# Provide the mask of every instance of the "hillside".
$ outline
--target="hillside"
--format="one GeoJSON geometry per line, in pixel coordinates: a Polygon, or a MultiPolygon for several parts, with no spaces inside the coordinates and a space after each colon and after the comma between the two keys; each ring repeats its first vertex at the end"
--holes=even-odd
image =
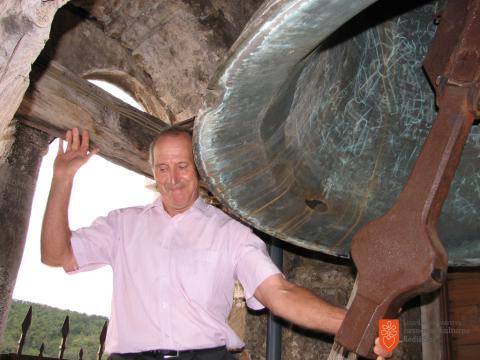
{"type": "MultiPolygon", "coordinates": [[[[32,320],[24,347],[23,354],[32,355],[38,355],[41,344],[45,344],[44,356],[57,357],[61,340],[61,329],[66,315],[69,315],[69,324],[70,331],[67,340],[67,346],[65,352],[64,359],[76,360],[81,347],[84,353],[83,359],[87,360],[96,359],[96,355],[99,347],[99,337],[106,318],[99,316],[91,316],[71,311],[62,310],[44,305],[14,300],[9,313],[6,331],[0,344],[0,353],[16,352],[18,342],[21,332],[21,325],[30,305],[32,306],[32,320]]],[[[108,358],[104,354],[103,359],[108,358]]]]}

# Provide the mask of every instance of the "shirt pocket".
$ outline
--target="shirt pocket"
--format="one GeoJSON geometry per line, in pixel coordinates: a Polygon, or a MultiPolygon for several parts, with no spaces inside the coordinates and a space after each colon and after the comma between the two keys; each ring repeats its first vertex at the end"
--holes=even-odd
{"type": "Polygon", "coordinates": [[[223,295],[223,291],[229,287],[228,282],[228,273],[233,272],[229,268],[222,253],[216,251],[206,250],[186,250],[178,252],[172,259],[173,286],[180,292],[181,296],[190,303],[194,303],[203,307],[208,306],[217,306],[223,295]]]}

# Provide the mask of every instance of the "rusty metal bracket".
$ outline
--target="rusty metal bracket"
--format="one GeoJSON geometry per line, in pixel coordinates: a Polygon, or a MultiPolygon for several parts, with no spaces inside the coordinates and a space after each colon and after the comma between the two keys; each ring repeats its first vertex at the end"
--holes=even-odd
{"type": "Polygon", "coordinates": [[[435,89],[437,97],[437,104],[441,109],[447,87],[460,87],[469,89],[468,99],[471,103],[470,108],[474,113],[476,118],[480,118],[480,18],[480,2],[475,0],[450,0],[441,19],[441,25],[438,29],[423,64],[428,77],[435,89]]]}
{"type": "Polygon", "coordinates": [[[439,112],[407,183],[394,206],[383,216],[364,226],[353,239],[351,254],[358,271],[358,289],[353,302],[336,337],[338,343],[361,356],[374,357],[372,350],[374,340],[378,332],[378,319],[396,317],[399,309],[405,301],[417,295],[435,290],[442,285],[448,268],[447,254],[437,234],[437,222],[474,119],[479,116],[480,40],[480,0],[451,0],[442,18],[440,26],[424,62],[425,69],[436,90],[439,112]]]}

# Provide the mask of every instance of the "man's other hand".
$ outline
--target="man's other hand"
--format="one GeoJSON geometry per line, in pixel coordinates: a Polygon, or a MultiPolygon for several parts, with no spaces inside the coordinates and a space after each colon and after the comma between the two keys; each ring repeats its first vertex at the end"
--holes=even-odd
{"type": "Polygon", "coordinates": [[[376,355],[378,355],[377,359],[375,360],[383,360],[391,357],[393,353],[389,352],[382,347],[379,342],[379,338],[376,338],[375,343],[374,349],[373,350],[376,355]]]}

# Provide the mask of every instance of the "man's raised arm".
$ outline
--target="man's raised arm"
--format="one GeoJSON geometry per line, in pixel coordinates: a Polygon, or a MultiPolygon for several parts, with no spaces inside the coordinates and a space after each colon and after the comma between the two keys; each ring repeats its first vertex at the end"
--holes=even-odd
{"type": "Polygon", "coordinates": [[[41,259],[44,264],[52,266],[62,267],[67,271],[74,270],[77,266],[73,253],[70,240],[71,235],[68,218],[68,209],[74,177],[79,168],[87,162],[91,156],[95,154],[96,150],[89,151],[89,136],[88,131],[84,130],[80,139],[79,129],[75,128],[66,132],[67,147],[65,151],[63,149],[63,140],[59,140],[58,154],[55,160],[51,187],[44,216],[41,235],[41,259]]]}

